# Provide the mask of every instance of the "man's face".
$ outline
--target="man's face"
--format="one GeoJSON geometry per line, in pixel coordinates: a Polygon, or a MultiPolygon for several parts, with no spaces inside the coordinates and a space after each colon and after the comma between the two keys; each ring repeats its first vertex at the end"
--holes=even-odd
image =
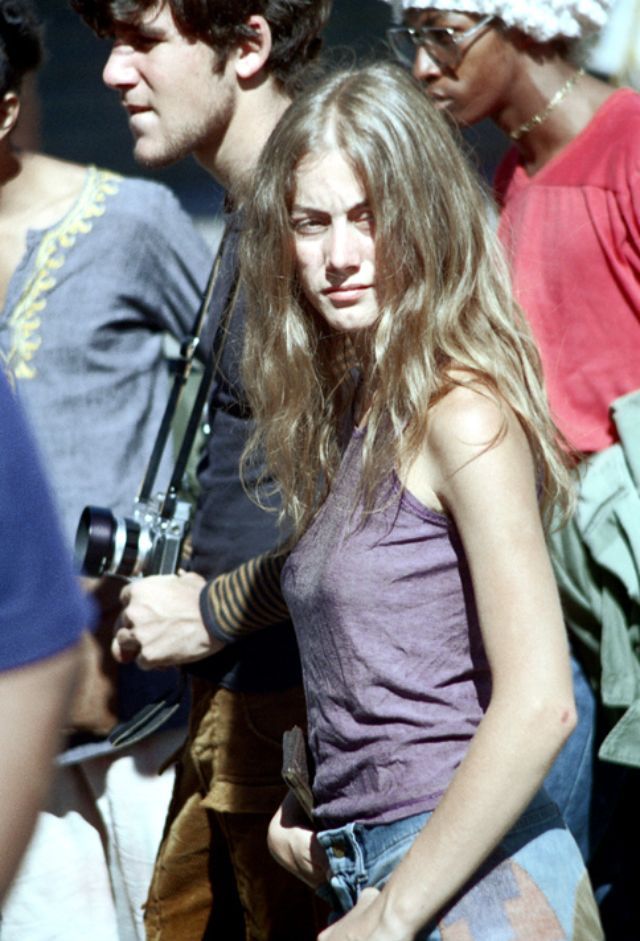
{"type": "Polygon", "coordinates": [[[492,23],[472,34],[470,40],[465,41],[464,34],[476,25],[477,19],[460,12],[430,9],[422,10],[409,10],[405,18],[405,25],[417,29],[421,27],[444,27],[454,31],[454,39],[460,39],[458,64],[454,67],[448,67],[437,61],[421,46],[416,49],[412,72],[424,85],[426,91],[439,109],[447,111],[458,124],[471,125],[485,118],[497,115],[507,104],[508,89],[514,80],[512,46],[492,23]]]}
{"type": "Polygon", "coordinates": [[[108,86],[119,92],[122,103],[129,117],[129,125],[134,138],[134,156],[141,163],[154,168],[170,164],[192,153],[206,166],[210,165],[228,125],[234,106],[234,86],[230,68],[221,68],[217,53],[204,42],[186,37],[179,31],[168,4],[160,3],[135,24],[119,23],[116,28],[113,47],[103,72],[103,79],[108,86]]]}

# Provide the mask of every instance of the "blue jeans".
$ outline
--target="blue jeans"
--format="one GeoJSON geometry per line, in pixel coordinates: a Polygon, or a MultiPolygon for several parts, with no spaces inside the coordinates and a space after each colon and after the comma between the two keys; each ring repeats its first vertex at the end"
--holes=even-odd
{"type": "Polygon", "coordinates": [[[557,805],[586,862],[590,861],[592,846],[590,835],[590,824],[595,754],[595,719],[596,703],[594,694],[582,669],[573,655],[571,661],[574,693],[578,716],[578,724],[558,756],[544,783],[545,790],[557,805]]]}
{"type": "MultiPolygon", "coordinates": [[[[533,938],[537,941],[603,941],[596,905],[582,858],[555,805],[542,790],[514,827],[460,893],[417,937],[417,941],[445,941],[449,938],[468,938],[472,941],[506,941],[517,938],[533,938]]],[[[431,815],[424,813],[388,824],[370,825],[357,823],[319,833],[318,838],[326,853],[332,874],[330,881],[319,893],[335,910],[334,920],[352,908],[365,886],[382,888],[431,815]]]]}

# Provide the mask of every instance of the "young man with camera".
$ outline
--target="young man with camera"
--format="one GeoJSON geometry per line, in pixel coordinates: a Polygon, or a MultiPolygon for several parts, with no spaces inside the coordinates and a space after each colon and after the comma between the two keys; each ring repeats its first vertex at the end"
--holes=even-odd
{"type": "MultiPolygon", "coordinates": [[[[24,143],[22,120],[34,115],[40,66],[46,57],[43,22],[32,0],[0,0],[0,293],[4,307],[0,335],[0,372],[6,373],[32,427],[67,541],[71,541],[83,506],[100,498],[118,514],[130,508],[159,424],[170,383],[164,333],[180,339],[189,325],[206,280],[209,249],[172,193],[153,181],[122,177],[104,168],[60,159],[24,143]]],[[[108,654],[115,619],[119,612],[118,584],[97,579],[83,586],[92,596],[98,612],[95,632],[81,635],[78,677],[53,780],[25,857],[2,906],[2,941],[42,941],[61,936],[67,941],[141,941],[142,909],[166,815],[174,777],[173,768],[157,773],[183,739],[187,708],[152,736],[125,751],[114,751],[105,737],[115,721],[128,719],[145,703],[177,685],[177,671],[142,672],[134,665],[119,667],[108,654]]],[[[17,552],[14,564],[30,565],[17,552]]]]}
{"type": "MultiPolygon", "coordinates": [[[[220,360],[210,401],[210,433],[199,475],[201,493],[192,526],[193,552],[187,573],[146,577],[127,586],[122,597],[126,605],[114,643],[115,659],[149,668],[186,663],[192,675],[192,709],[190,735],[178,765],[176,785],[146,909],[147,938],[157,941],[223,938],[227,941],[302,941],[316,937],[312,896],[272,861],[265,844],[268,822],[284,793],[280,775],[282,731],[305,721],[299,666],[292,630],[281,602],[270,602],[269,583],[277,585],[277,570],[267,556],[252,562],[278,544],[274,518],[253,506],[239,484],[239,461],[250,423],[240,379],[243,311],[242,295],[236,296],[236,245],[240,222],[237,207],[226,212],[226,236],[204,336],[204,350],[217,349],[220,360]],[[224,643],[234,631],[235,602],[261,583],[258,609],[269,610],[264,619],[280,621],[250,637],[224,643]]],[[[304,67],[320,50],[319,34],[329,15],[330,0],[241,0],[225,4],[212,0],[72,0],[75,8],[98,34],[114,42],[103,76],[106,84],[119,93],[133,135],[135,158],[149,166],[162,166],[192,154],[229,191],[229,206],[241,207],[243,181],[256,162],[263,145],[295,91],[304,67]]]]}

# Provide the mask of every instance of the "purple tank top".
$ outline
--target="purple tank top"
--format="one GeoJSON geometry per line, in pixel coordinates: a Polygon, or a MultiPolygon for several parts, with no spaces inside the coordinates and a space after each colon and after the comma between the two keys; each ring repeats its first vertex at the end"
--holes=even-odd
{"type": "MultiPolygon", "coordinates": [[[[456,528],[448,518],[428,508],[406,491],[386,508],[363,519],[361,512],[353,514],[360,476],[362,435],[355,431],[329,497],[288,560],[282,574],[283,591],[293,619],[300,648],[307,701],[310,745],[316,766],[313,788],[318,822],[327,829],[355,821],[387,822],[434,808],[463,757],[488,704],[491,688],[490,672],[481,639],[468,569],[456,528]]],[[[394,480],[396,496],[401,486],[394,480]]]]}

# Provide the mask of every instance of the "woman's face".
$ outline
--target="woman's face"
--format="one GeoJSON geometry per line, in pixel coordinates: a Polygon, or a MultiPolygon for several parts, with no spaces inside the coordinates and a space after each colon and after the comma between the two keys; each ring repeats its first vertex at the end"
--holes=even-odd
{"type": "Polygon", "coordinates": [[[348,332],[370,327],[378,320],[379,312],[375,281],[375,224],[363,185],[339,150],[332,149],[305,157],[296,169],[294,198],[290,216],[293,235],[297,274],[306,298],[332,328],[341,332],[348,332]]]}
{"type": "Polygon", "coordinates": [[[514,69],[517,58],[514,48],[493,22],[473,35],[471,41],[465,42],[464,35],[476,25],[478,18],[459,12],[429,9],[407,11],[405,25],[418,29],[426,27],[449,28],[460,42],[460,61],[456,67],[446,67],[430,55],[426,48],[422,46],[416,49],[412,72],[439,109],[446,110],[459,125],[472,125],[485,118],[497,118],[508,103],[516,77],[514,69]]]}

